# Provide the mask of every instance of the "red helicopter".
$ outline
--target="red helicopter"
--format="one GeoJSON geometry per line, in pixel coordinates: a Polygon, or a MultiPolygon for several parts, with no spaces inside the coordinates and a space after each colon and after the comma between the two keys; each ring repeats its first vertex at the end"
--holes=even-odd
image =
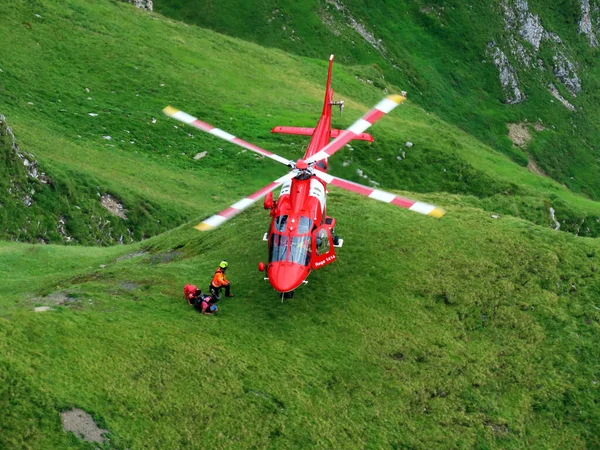
{"type": "Polygon", "coordinates": [[[279,162],[291,168],[289,173],[199,224],[195,228],[202,231],[213,229],[240,213],[265,195],[264,208],[270,210],[271,220],[269,231],[264,238],[268,243],[268,265],[259,264],[259,271],[267,270],[267,278],[273,288],[287,298],[293,296],[293,291],[303,283],[311,272],[335,261],[336,257],[334,247],[341,247],[344,241],[335,235],[336,220],[326,214],[326,202],[327,184],[335,186],[426,215],[438,218],[444,215],[445,211],[433,205],[403,198],[387,192],[335,177],[327,173],[328,165],[327,159],[352,140],[374,141],[372,136],[363,132],[369,127],[404,101],[405,96],[391,95],[382,100],[372,109],[345,130],[331,129],[332,105],[343,109],[343,101],[333,101],[333,91],[330,86],[332,72],[333,54],[330,58],[323,112],[316,128],[277,126],[270,132],[297,135],[312,136],[303,158],[296,161],[289,160],[240,139],[218,128],[214,127],[170,106],[162,111],[168,116],[237,145],[279,162]],[[282,186],[278,200],[273,200],[273,190],[282,186]]]}

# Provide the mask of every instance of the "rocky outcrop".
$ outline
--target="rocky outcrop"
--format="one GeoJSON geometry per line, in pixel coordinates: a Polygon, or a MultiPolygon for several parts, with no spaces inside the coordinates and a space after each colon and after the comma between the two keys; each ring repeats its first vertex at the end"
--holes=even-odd
{"type": "MultiPolygon", "coordinates": [[[[388,57],[388,53],[381,39],[376,38],[365,26],[354,18],[348,9],[337,0],[326,0],[326,3],[333,6],[338,12],[342,14],[347,21],[347,25],[349,26],[377,51],[383,58],[391,62],[388,57]]],[[[324,24],[325,24],[331,29],[333,33],[339,36],[341,34],[335,25],[335,18],[330,14],[324,14],[321,18],[324,24]]]]}
{"type": "Polygon", "coordinates": [[[523,0],[515,0],[513,5],[505,1],[502,5],[504,10],[505,22],[505,29],[509,31],[516,30],[521,37],[530,44],[538,51],[542,40],[544,37],[545,31],[542,25],[539,16],[532,14],[529,10],[527,1],[523,0]]]}
{"type": "Polygon", "coordinates": [[[550,207],[549,210],[551,218],[554,223],[554,229],[558,231],[559,230],[561,225],[559,221],[557,220],[555,215],[555,211],[553,207],[550,207]]]}
{"type": "Polygon", "coordinates": [[[127,219],[126,214],[127,210],[124,207],[121,201],[117,198],[107,193],[101,196],[101,205],[110,212],[110,213],[123,219],[127,219]]]}
{"type": "Polygon", "coordinates": [[[572,111],[575,111],[575,107],[562,96],[554,84],[550,83],[548,87],[549,91],[553,97],[555,97],[560,102],[568,109],[572,111]]]}
{"type": "Polygon", "coordinates": [[[582,90],[581,87],[580,81],[576,72],[574,64],[565,56],[563,52],[559,51],[553,56],[553,72],[554,74],[574,97],[582,90]]]}
{"type": "Polygon", "coordinates": [[[0,114],[0,224],[0,240],[6,240],[36,243],[77,243],[106,245],[129,242],[133,242],[133,233],[125,221],[127,211],[120,200],[113,195],[98,193],[98,200],[90,196],[85,186],[80,190],[65,189],[65,184],[52,179],[43,172],[34,155],[21,149],[11,127],[7,123],[5,116],[0,114]],[[124,219],[111,222],[109,213],[124,219]]]}
{"type": "MultiPolygon", "coordinates": [[[[33,184],[26,181],[27,178],[37,180],[40,175],[38,172],[38,164],[35,158],[32,154],[21,151],[17,143],[12,129],[7,123],[5,116],[0,113],[0,139],[4,140],[5,155],[6,161],[13,169],[9,173],[8,186],[7,190],[9,195],[18,199],[24,206],[29,207],[33,204],[33,196],[36,192],[33,184]],[[22,165],[21,169],[16,168],[18,165],[22,165]],[[23,173],[23,168],[26,174],[26,178],[23,173]]],[[[46,178],[45,174],[41,174],[46,178]]]]}
{"type": "MultiPolygon", "coordinates": [[[[595,4],[591,9],[589,0],[579,0],[582,14],[582,16],[579,22],[579,33],[587,36],[590,42],[590,47],[598,47],[598,42],[597,37],[594,31],[594,21],[592,16],[592,12],[598,14],[598,8],[595,4]]],[[[598,25],[598,21],[596,21],[596,25],[598,25]]]]}
{"type": "Polygon", "coordinates": [[[493,48],[493,60],[496,67],[499,71],[500,81],[506,97],[506,103],[513,104],[522,102],[525,98],[525,94],[520,90],[516,71],[500,48],[496,47],[494,48],[491,43],[491,48],[493,48]]]}
{"type": "MultiPolygon", "coordinates": [[[[500,43],[493,41],[488,44],[488,49],[499,72],[500,81],[505,93],[506,102],[510,104],[519,103],[527,97],[519,85],[518,76],[518,70],[531,70],[539,73],[545,86],[548,82],[548,78],[542,75],[546,70],[546,65],[552,68],[552,73],[558,82],[562,83],[574,98],[582,89],[576,66],[568,57],[569,52],[562,40],[556,33],[545,29],[539,16],[531,12],[527,0],[505,0],[502,5],[506,35],[500,43]],[[542,58],[541,47],[550,48],[553,55],[551,61],[545,62],[542,58]]],[[[580,0],[582,4],[582,10],[590,12],[589,0],[580,0]]],[[[563,104],[570,109],[574,106],[568,102],[560,100],[563,104]]],[[[551,88],[551,93],[556,97],[555,92],[551,88]]]]}
{"type": "Polygon", "coordinates": [[[136,6],[137,8],[144,9],[148,11],[152,11],[153,9],[153,4],[152,0],[121,0],[130,3],[136,6]]]}

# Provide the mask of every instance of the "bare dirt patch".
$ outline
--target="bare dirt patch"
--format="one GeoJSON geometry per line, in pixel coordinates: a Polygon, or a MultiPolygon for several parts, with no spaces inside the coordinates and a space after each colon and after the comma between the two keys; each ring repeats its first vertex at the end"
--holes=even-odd
{"type": "Polygon", "coordinates": [[[522,123],[511,123],[507,124],[509,131],[508,135],[512,142],[516,145],[520,147],[526,145],[531,139],[531,135],[528,128],[526,124],[522,123]]]}
{"type": "Polygon", "coordinates": [[[127,219],[126,214],[127,210],[124,207],[121,201],[115,197],[114,197],[107,193],[101,197],[101,205],[110,212],[110,213],[123,219],[127,219]]]}
{"type": "Polygon", "coordinates": [[[66,432],[72,432],[79,438],[89,442],[95,442],[101,444],[109,440],[103,435],[109,431],[99,428],[90,414],[78,408],[74,408],[74,409],[62,412],[61,417],[63,428],[66,432]]]}
{"type": "Polygon", "coordinates": [[[121,288],[130,291],[132,291],[136,289],[140,286],[138,283],[126,281],[121,283],[121,288]]]}
{"type": "Polygon", "coordinates": [[[77,299],[64,292],[57,292],[41,297],[34,297],[30,299],[30,303],[41,305],[41,306],[35,308],[35,312],[39,312],[51,310],[51,306],[69,305],[77,303],[77,299]]]}
{"type": "Polygon", "coordinates": [[[138,257],[148,254],[148,252],[146,251],[139,251],[133,253],[118,257],[115,261],[120,261],[127,260],[138,257]]]}
{"type": "Polygon", "coordinates": [[[152,264],[164,263],[168,263],[176,259],[177,259],[183,255],[183,252],[175,251],[170,250],[172,251],[169,251],[153,255],[150,262],[152,264]]]}
{"type": "Polygon", "coordinates": [[[62,292],[57,292],[51,294],[44,298],[44,300],[45,300],[52,303],[56,305],[61,305],[69,303],[72,303],[76,301],[76,298],[70,296],[66,293],[62,292]]]}
{"type": "Polygon", "coordinates": [[[538,175],[547,177],[548,175],[542,170],[538,167],[534,159],[530,156],[529,155],[529,159],[527,167],[529,171],[538,175]]]}

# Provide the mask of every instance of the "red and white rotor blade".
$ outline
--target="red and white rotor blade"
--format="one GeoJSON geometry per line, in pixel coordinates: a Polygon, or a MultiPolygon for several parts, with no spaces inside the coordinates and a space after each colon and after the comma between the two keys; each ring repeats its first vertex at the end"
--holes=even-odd
{"type": "Polygon", "coordinates": [[[315,175],[323,181],[329,184],[357,193],[361,194],[370,198],[395,205],[416,212],[438,218],[442,217],[446,213],[443,209],[427,203],[412,200],[405,198],[380,190],[367,187],[356,183],[332,176],[325,172],[313,168],[315,175]]]}
{"type": "Polygon", "coordinates": [[[207,231],[215,228],[242,212],[258,200],[284,183],[297,175],[297,170],[292,170],[287,174],[245,198],[237,202],[228,208],[210,217],[193,228],[195,228],[201,231],[207,231]]]}
{"type": "Polygon", "coordinates": [[[386,114],[391,111],[407,98],[400,95],[390,95],[383,99],[372,109],[364,115],[348,128],[340,133],[338,137],[331,142],[318,152],[306,160],[307,163],[311,163],[328,158],[350,141],[360,136],[366,130],[386,114]]]}
{"type": "Polygon", "coordinates": [[[201,130],[220,138],[249,150],[279,162],[287,166],[291,166],[291,161],[245,141],[222,130],[200,120],[182,111],[176,109],[170,106],[166,106],[163,111],[166,115],[201,130]]]}

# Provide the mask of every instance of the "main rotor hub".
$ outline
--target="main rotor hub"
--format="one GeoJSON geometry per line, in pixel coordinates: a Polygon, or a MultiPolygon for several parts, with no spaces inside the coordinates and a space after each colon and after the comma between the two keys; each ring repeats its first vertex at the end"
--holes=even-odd
{"type": "Polygon", "coordinates": [[[305,170],[308,168],[308,164],[305,160],[301,159],[299,159],[296,163],[296,169],[301,170],[305,170]]]}

